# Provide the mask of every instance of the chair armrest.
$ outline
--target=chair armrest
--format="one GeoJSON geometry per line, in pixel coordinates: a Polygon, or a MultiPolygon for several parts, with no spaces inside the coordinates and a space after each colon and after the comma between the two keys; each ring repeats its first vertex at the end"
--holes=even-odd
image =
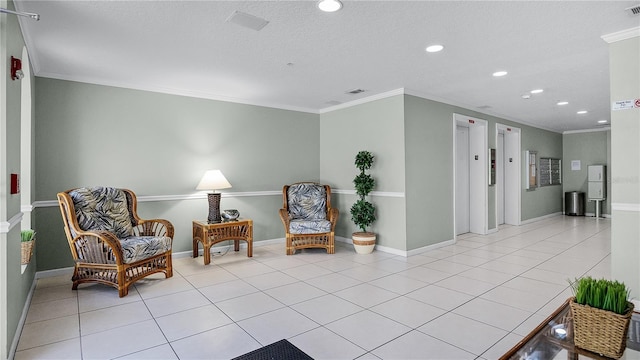
{"type": "Polygon", "coordinates": [[[327,219],[331,222],[331,230],[332,232],[336,230],[335,229],[336,226],[339,213],[339,210],[336,208],[330,208],[327,215],[327,219]]]}
{"type": "Polygon", "coordinates": [[[279,215],[284,227],[286,233],[290,232],[289,231],[289,226],[290,222],[289,215],[288,211],[286,209],[282,208],[283,209],[279,209],[279,215]]]}
{"type": "Polygon", "coordinates": [[[69,240],[70,246],[73,249],[72,254],[76,262],[104,264],[123,264],[123,251],[119,240],[112,232],[98,230],[98,231],[79,231],[74,238],[69,240]]]}
{"type": "Polygon", "coordinates": [[[167,220],[163,219],[138,219],[138,225],[133,227],[134,235],[139,236],[165,236],[173,239],[174,235],[174,228],[171,222],[167,220]]]}

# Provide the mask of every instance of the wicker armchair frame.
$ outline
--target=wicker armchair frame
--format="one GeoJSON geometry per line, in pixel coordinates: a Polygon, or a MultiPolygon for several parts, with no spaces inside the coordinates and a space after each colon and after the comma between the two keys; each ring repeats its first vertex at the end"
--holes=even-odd
{"type": "MultiPolygon", "coordinates": [[[[69,193],[76,189],[71,189],[57,194],[59,204],[64,224],[64,229],[75,265],[72,278],[73,284],[71,289],[76,290],[79,284],[95,282],[105,284],[118,289],[120,298],[126,296],[130,285],[138,280],[155,273],[163,272],[166,279],[173,276],[172,261],[172,250],[132,263],[124,263],[124,256],[120,242],[116,235],[107,231],[85,231],[80,228],[76,217],[74,203],[69,193]]],[[[127,199],[135,236],[165,236],[173,239],[174,233],[174,227],[168,220],[160,219],[141,219],[137,213],[137,199],[132,190],[122,189],[125,193],[127,199]]]]}
{"type": "Polygon", "coordinates": [[[325,248],[328,254],[335,254],[335,229],[339,213],[338,208],[331,208],[331,189],[329,185],[320,185],[325,188],[326,194],[326,209],[327,219],[331,224],[331,231],[323,233],[297,234],[291,234],[289,231],[290,219],[288,205],[288,190],[291,185],[300,184],[298,183],[283,186],[283,207],[278,211],[285,230],[286,238],[286,255],[294,255],[297,249],[312,248],[325,248]]]}

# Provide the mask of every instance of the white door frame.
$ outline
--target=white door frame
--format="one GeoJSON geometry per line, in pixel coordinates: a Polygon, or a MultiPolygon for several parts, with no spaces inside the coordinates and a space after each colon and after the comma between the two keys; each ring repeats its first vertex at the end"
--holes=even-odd
{"type": "Polygon", "coordinates": [[[496,148],[495,171],[496,175],[495,184],[496,202],[495,200],[496,212],[496,225],[495,223],[496,230],[500,225],[505,224],[504,193],[505,179],[504,172],[505,166],[504,132],[499,129],[496,140],[496,148]]]}
{"type": "MultiPolygon", "coordinates": [[[[470,166],[469,172],[470,176],[470,232],[480,234],[487,234],[488,224],[488,179],[489,175],[488,144],[488,121],[454,113],[452,122],[453,136],[453,151],[454,155],[453,174],[453,184],[456,184],[456,151],[457,147],[456,140],[456,126],[469,127],[469,146],[470,154],[469,158],[470,166]]],[[[455,185],[452,199],[453,209],[453,227],[454,239],[456,235],[456,221],[455,219],[456,209],[455,185]]]]}
{"type": "Polygon", "coordinates": [[[456,132],[455,170],[454,188],[455,198],[455,202],[454,206],[455,212],[455,233],[456,235],[470,232],[470,181],[469,164],[470,160],[469,139],[469,128],[465,126],[461,126],[457,125],[455,130],[456,132]]]}
{"type": "MultiPolygon", "coordinates": [[[[522,129],[497,123],[495,132],[496,145],[499,131],[504,134],[504,149],[505,163],[504,174],[505,182],[504,186],[505,224],[514,225],[520,225],[521,221],[521,192],[520,188],[521,180],[521,130],[522,129]]],[[[497,218],[497,205],[496,207],[496,220],[497,218]]],[[[497,203],[497,192],[496,195],[496,205],[497,203]]]]}

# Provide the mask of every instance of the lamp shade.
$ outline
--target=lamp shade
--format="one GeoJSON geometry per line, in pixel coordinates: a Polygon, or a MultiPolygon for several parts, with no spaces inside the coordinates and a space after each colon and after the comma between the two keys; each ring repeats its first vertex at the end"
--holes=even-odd
{"type": "Polygon", "coordinates": [[[232,186],[227,180],[224,176],[220,170],[209,170],[205,172],[205,173],[198,185],[197,184],[196,190],[214,190],[222,189],[231,188],[232,186]]]}

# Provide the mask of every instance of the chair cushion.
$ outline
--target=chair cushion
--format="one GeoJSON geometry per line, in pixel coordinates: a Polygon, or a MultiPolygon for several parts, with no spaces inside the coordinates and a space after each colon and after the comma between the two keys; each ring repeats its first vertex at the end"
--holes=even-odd
{"type": "Polygon", "coordinates": [[[294,220],[298,219],[305,220],[315,220],[326,219],[326,192],[324,186],[313,183],[298,183],[290,186],[287,191],[288,208],[290,219],[294,220]]]}
{"type": "Polygon", "coordinates": [[[95,230],[105,230],[113,233],[119,238],[124,238],[133,235],[133,227],[127,199],[125,192],[120,189],[105,187],[96,187],[92,188],[79,188],[68,192],[74,203],[76,217],[81,229],[86,231],[95,230]]]}
{"type": "Polygon", "coordinates": [[[124,257],[123,262],[129,264],[137,261],[146,259],[159,254],[164,253],[170,250],[172,245],[172,239],[168,237],[140,236],[132,236],[120,239],[124,257]]]}
{"type": "Polygon", "coordinates": [[[330,232],[331,230],[331,222],[325,219],[321,220],[304,220],[299,219],[295,220],[291,220],[289,228],[289,233],[294,234],[310,234],[330,232]]]}

